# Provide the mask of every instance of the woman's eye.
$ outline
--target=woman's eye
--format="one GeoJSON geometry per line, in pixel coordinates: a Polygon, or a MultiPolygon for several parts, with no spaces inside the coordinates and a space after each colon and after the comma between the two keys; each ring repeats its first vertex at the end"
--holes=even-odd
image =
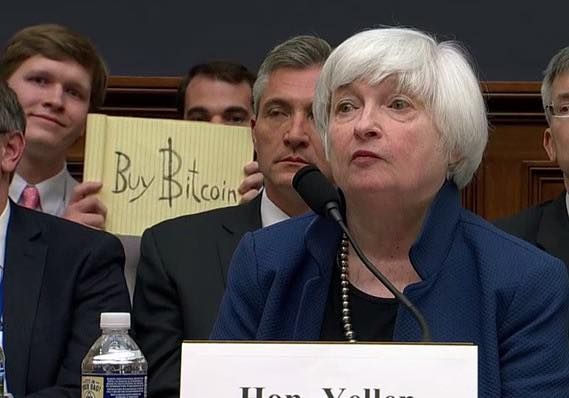
{"type": "Polygon", "coordinates": [[[391,108],[395,110],[403,110],[407,108],[411,105],[409,101],[406,100],[401,98],[396,98],[398,99],[394,99],[389,106],[391,108]]]}
{"type": "Polygon", "coordinates": [[[352,104],[348,102],[340,102],[336,107],[337,114],[338,113],[347,113],[351,112],[354,108],[353,104],[352,104]]]}

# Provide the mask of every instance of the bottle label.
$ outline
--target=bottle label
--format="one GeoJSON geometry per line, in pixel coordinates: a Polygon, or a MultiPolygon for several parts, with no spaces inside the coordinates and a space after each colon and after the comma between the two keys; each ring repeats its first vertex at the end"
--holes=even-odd
{"type": "Polygon", "coordinates": [[[81,398],[146,398],[146,375],[82,375],[81,398]]]}

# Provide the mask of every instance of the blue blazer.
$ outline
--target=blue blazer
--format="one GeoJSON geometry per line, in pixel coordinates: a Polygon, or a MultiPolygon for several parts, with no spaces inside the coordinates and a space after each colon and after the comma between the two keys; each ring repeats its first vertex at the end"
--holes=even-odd
{"type": "MultiPolygon", "coordinates": [[[[569,397],[569,277],[563,263],[521,240],[505,233],[460,207],[459,192],[453,183],[445,183],[430,208],[418,237],[410,251],[410,259],[422,280],[407,287],[403,292],[424,314],[435,342],[473,342],[479,346],[479,397],[569,397]]],[[[211,338],[225,340],[319,340],[332,270],[341,237],[340,229],[330,220],[310,214],[244,235],[234,255],[230,268],[227,288],[211,338]]],[[[398,311],[394,332],[394,341],[420,341],[420,329],[409,311],[401,306],[398,311]]]]}

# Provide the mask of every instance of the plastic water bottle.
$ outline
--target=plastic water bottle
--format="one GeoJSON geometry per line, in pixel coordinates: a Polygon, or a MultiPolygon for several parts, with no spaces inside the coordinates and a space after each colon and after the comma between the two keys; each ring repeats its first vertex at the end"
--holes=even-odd
{"type": "Polygon", "coordinates": [[[100,319],[100,326],[102,330],[102,334],[93,345],[82,361],[81,398],[146,398],[147,370],[147,363],[141,351],[128,333],[130,326],[130,313],[102,313],[100,319]]]}

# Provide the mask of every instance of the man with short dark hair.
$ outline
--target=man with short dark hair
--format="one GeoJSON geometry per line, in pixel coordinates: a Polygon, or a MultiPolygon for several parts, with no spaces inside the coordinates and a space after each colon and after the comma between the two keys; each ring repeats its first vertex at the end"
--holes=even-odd
{"type": "Polygon", "coordinates": [[[293,175],[306,164],[315,164],[325,172],[329,170],[321,140],[316,131],[312,116],[312,102],[317,79],[323,64],[332,50],[324,40],[309,36],[301,36],[289,40],[276,47],[270,52],[261,66],[253,91],[256,117],[253,123],[252,136],[261,172],[266,179],[262,194],[246,204],[178,218],[166,221],[146,230],[142,238],[141,259],[138,270],[134,299],[134,326],[138,341],[149,363],[149,397],[179,397],[181,343],[185,339],[207,339],[214,323],[225,286],[229,261],[242,235],[248,232],[306,212],[308,208],[291,186],[293,175]]]}
{"type": "Polygon", "coordinates": [[[569,267],[569,196],[567,192],[569,188],[569,46],[558,52],[550,61],[544,75],[541,90],[541,95],[547,121],[549,126],[544,132],[543,145],[550,160],[557,163],[563,172],[565,191],[556,199],[525,210],[512,217],[497,221],[496,225],[507,232],[517,236],[539,247],[550,254],[559,258],[569,267]]]}
{"type": "Polygon", "coordinates": [[[252,88],[256,77],[244,66],[236,63],[221,61],[213,61],[208,63],[193,66],[180,84],[178,94],[178,108],[183,119],[195,121],[202,121],[230,125],[249,126],[253,115],[252,104],[252,88]]]}
{"type": "Polygon", "coordinates": [[[81,361],[100,333],[99,318],[101,312],[130,312],[130,302],[122,270],[124,255],[119,241],[112,235],[66,220],[19,206],[8,199],[10,180],[24,152],[24,132],[26,128],[26,118],[13,91],[0,78],[0,304],[2,324],[0,339],[6,358],[6,383],[8,391],[17,397],[26,396],[58,397],[67,396],[80,396],[81,361]]]}
{"type": "MultiPolygon", "coordinates": [[[[250,126],[253,118],[252,99],[252,89],[256,78],[244,65],[225,61],[212,61],[212,62],[194,65],[182,80],[178,89],[177,106],[182,119],[196,121],[201,121],[227,125],[250,126]]],[[[257,161],[250,161],[244,167],[244,178],[238,189],[239,194],[242,195],[241,203],[245,203],[253,199],[258,194],[263,182],[263,176],[259,171],[257,161]]]]}

